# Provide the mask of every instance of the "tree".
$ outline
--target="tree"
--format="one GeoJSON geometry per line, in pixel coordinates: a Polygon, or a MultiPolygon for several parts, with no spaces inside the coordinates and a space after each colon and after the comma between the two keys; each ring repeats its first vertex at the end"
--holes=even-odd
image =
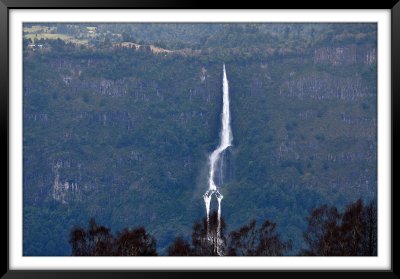
{"type": "Polygon", "coordinates": [[[362,241],[363,243],[364,253],[362,254],[372,256],[377,256],[377,212],[376,201],[371,201],[368,206],[365,207],[364,212],[364,216],[363,216],[366,221],[366,226],[365,230],[366,232],[362,241]]]}
{"type": "Polygon", "coordinates": [[[313,210],[308,220],[308,226],[307,230],[304,234],[305,241],[308,245],[308,249],[303,250],[301,254],[306,255],[331,256],[372,256],[377,255],[377,227],[376,202],[371,202],[368,206],[364,206],[363,201],[360,199],[355,202],[347,206],[345,212],[342,214],[339,213],[336,207],[329,208],[325,205],[313,210]]]}
{"type": "Polygon", "coordinates": [[[116,255],[121,256],[157,256],[156,247],[156,241],[154,237],[147,233],[143,227],[138,228],[133,230],[125,229],[122,232],[118,233],[115,241],[116,247],[116,255]]]}
{"type": "Polygon", "coordinates": [[[349,256],[377,256],[377,219],[376,202],[370,202],[369,206],[364,206],[363,202],[360,198],[355,203],[348,205],[342,219],[341,232],[342,241],[345,248],[342,254],[349,256]]]}
{"type": "Polygon", "coordinates": [[[218,225],[218,212],[213,212],[210,216],[209,223],[206,218],[202,219],[194,224],[193,228],[191,245],[181,237],[177,237],[173,243],[169,247],[167,253],[170,256],[189,256],[193,255],[200,256],[218,256],[226,254],[230,256],[278,256],[282,255],[287,251],[291,249],[291,241],[284,242],[280,238],[276,231],[276,224],[267,220],[257,229],[255,220],[237,230],[230,233],[228,240],[228,246],[225,234],[225,229],[226,225],[222,217],[218,225]]]}
{"type": "Polygon", "coordinates": [[[86,237],[86,232],[84,229],[80,228],[73,228],[71,232],[70,241],[69,241],[72,247],[72,255],[77,256],[89,256],[86,237]]]}
{"type": "Polygon", "coordinates": [[[106,35],[104,39],[103,44],[102,46],[106,48],[111,47],[112,45],[111,39],[109,35],[106,35]]]}
{"type": "Polygon", "coordinates": [[[113,254],[113,237],[110,233],[110,229],[103,226],[99,226],[93,217],[89,222],[89,226],[86,232],[83,228],[76,227],[72,229],[70,236],[70,243],[72,247],[72,255],[77,256],[107,256],[113,254]]]}
{"type": "Polygon", "coordinates": [[[276,224],[266,220],[258,231],[259,235],[258,244],[256,252],[256,256],[282,256],[285,251],[291,250],[292,245],[290,241],[285,242],[280,240],[280,236],[276,232],[276,224]]]}
{"type": "Polygon", "coordinates": [[[313,42],[314,42],[315,36],[316,31],[314,27],[312,27],[310,31],[310,35],[313,42]]]}
{"type": "Polygon", "coordinates": [[[32,44],[32,39],[30,38],[26,38],[28,39],[24,38],[23,41],[23,45],[25,49],[29,44],[32,44]]]}
{"type": "Polygon", "coordinates": [[[290,31],[290,27],[288,26],[286,26],[284,30],[284,39],[288,39],[289,37],[290,31]]]}
{"type": "Polygon", "coordinates": [[[308,223],[308,228],[304,234],[304,238],[310,249],[302,251],[303,254],[311,256],[312,255],[318,255],[325,256],[335,254],[335,249],[337,249],[338,229],[338,222],[341,217],[336,207],[329,207],[324,205],[313,210],[311,214],[307,219],[308,223]]]}
{"type": "Polygon", "coordinates": [[[346,210],[342,218],[342,223],[340,227],[340,237],[341,249],[340,254],[350,256],[361,256],[364,252],[362,240],[366,231],[366,223],[364,219],[363,213],[364,207],[363,203],[360,198],[359,200],[352,204],[348,205],[346,210]]]}
{"type": "Polygon", "coordinates": [[[276,224],[266,220],[259,229],[256,228],[256,220],[252,220],[249,224],[244,226],[237,230],[230,233],[229,238],[228,255],[233,256],[282,256],[286,251],[291,250],[291,241],[286,242],[282,241],[276,231],[276,224]]]}
{"type": "Polygon", "coordinates": [[[242,256],[251,256],[256,254],[256,240],[257,242],[256,220],[252,220],[248,225],[243,226],[239,229],[230,233],[229,238],[228,255],[233,256],[237,255],[242,256]]]}
{"type": "Polygon", "coordinates": [[[91,218],[87,230],[79,227],[74,227],[71,232],[69,241],[72,248],[72,255],[77,256],[157,256],[155,238],[146,232],[144,228],[141,227],[133,230],[124,229],[122,232],[118,232],[116,238],[111,234],[109,228],[97,224],[94,218],[91,218]]]}
{"type": "Polygon", "coordinates": [[[214,212],[210,214],[209,222],[207,222],[207,218],[203,218],[203,220],[196,223],[193,227],[192,240],[193,250],[195,255],[202,256],[215,256],[224,255],[226,239],[225,236],[225,231],[226,225],[222,217],[219,225],[218,218],[218,214],[215,210],[214,212]]]}
{"type": "Polygon", "coordinates": [[[170,256],[189,256],[193,255],[193,250],[189,243],[181,237],[179,235],[174,241],[168,248],[167,251],[167,255],[170,256]]]}
{"type": "Polygon", "coordinates": [[[128,32],[123,32],[122,35],[122,41],[125,42],[134,42],[133,38],[132,38],[131,34],[127,33],[128,32]]]}

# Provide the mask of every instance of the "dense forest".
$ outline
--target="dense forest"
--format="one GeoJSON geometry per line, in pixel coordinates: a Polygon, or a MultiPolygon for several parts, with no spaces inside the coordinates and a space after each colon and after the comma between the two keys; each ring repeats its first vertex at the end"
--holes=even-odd
{"type": "Polygon", "coordinates": [[[77,241],[87,233],[83,227],[92,216],[101,226],[93,221],[90,226],[100,228],[110,242],[105,241],[108,251],[130,253],[114,243],[124,238],[146,243],[146,252],[167,255],[185,249],[191,254],[199,247],[186,238],[196,232],[201,234],[202,222],[194,231],[193,223],[206,215],[202,196],[207,187],[207,157],[218,144],[222,101],[222,64],[225,63],[230,89],[233,144],[224,154],[223,174],[219,179],[223,196],[223,218],[228,232],[226,254],[255,253],[256,245],[247,252],[238,251],[242,241],[240,232],[243,228],[260,240],[266,220],[270,220],[264,229],[278,235],[283,248],[276,254],[295,255],[348,253],[332,244],[333,239],[326,239],[324,245],[314,241],[324,233],[309,224],[328,226],[337,237],[347,239],[345,226],[354,218],[346,214],[347,205],[361,198],[372,208],[376,202],[377,158],[376,24],[72,24],[24,23],[23,84],[23,124],[24,202],[23,255],[70,255],[78,252],[69,242],[72,227],[81,228],[81,236],[75,235],[77,241]]]}

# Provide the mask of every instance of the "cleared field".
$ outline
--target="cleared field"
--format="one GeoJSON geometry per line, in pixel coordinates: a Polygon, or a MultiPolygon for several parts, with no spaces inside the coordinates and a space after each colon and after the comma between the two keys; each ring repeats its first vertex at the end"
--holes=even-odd
{"type": "Polygon", "coordinates": [[[56,30],[56,27],[51,27],[43,26],[37,25],[39,26],[24,27],[23,30],[24,33],[35,33],[33,34],[42,33],[48,33],[54,31],[52,30],[56,30]]]}
{"type": "Polygon", "coordinates": [[[25,33],[24,38],[33,40],[34,41],[37,39],[52,39],[57,40],[55,39],[60,39],[66,42],[70,42],[76,44],[81,44],[86,45],[88,44],[88,40],[81,39],[77,39],[72,37],[68,35],[62,34],[57,34],[41,33],[35,34],[29,33],[31,34],[26,34],[25,33]]]}

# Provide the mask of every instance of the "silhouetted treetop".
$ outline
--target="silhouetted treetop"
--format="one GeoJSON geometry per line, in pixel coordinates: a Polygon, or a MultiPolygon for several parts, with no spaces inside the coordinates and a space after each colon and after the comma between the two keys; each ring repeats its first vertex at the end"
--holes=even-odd
{"type": "Polygon", "coordinates": [[[372,201],[366,207],[361,199],[355,202],[347,206],[343,214],[339,213],[336,207],[328,207],[324,205],[313,210],[308,218],[308,227],[304,235],[305,241],[309,247],[301,252],[302,255],[327,256],[377,256],[377,219],[376,202],[372,201]]]}
{"type": "Polygon", "coordinates": [[[156,241],[154,237],[147,233],[143,227],[131,230],[125,228],[122,232],[118,232],[116,236],[111,235],[109,228],[97,224],[94,218],[89,221],[89,225],[86,230],[79,227],[74,227],[70,234],[70,242],[72,249],[72,255],[77,256],[157,256],[156,247],[156,241]]]}

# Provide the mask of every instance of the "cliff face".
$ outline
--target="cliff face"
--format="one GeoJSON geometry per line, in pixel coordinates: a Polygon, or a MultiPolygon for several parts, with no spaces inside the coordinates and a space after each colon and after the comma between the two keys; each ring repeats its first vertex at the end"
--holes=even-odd
{"type": "Polygon", "coordinates": [[[364,44],[362,45],[346,45],[338,47],[325,47],[319,48],[314,50],[314,54],[313,59],[314,63],[328,64],[335,65],[349,65],[358,64],[371,65],[376,64],[376,47],[369,44],[364,44]]]}
{"type": "MultiPolygon", "coordinates": [[[[175,234],[188,235],[193,221],[203,216],[202,195],[206,188],[207,155],[217,146],[222,98],[222,61],[205,62],[200,58],[177,55],[169,57],[116,49],[115,53],[105,53],[87,57],[34,55],[26,58],[24,72],[24,194],[26,235],[37,234],[39,229],[32,224],[40,218],[66,239],[56,253],[69,254],[68,233],[70,228],[60,223],[85,225],[89,217],[94,217],[116,229],[127,226],[143,225],[159,239],[159,246],[164,248],[175,234]]],[[[234,143],[225,155],[223,176],[216,180],[225,182],[222,188],[225,219],[232,228],[247,222],[250,217],[269,218],[278,223],[287,237],[301,238],[301,228],[309,209],[322,203],[345,204],[360,197],[374,198],[376,188],[376,49],[369,44],[318,47],[305,54],[287,57],[276,56],[264,61],[231,62],[226,65],[230,88],[234,143]],[[246,208],[246,212],[239,211],[238,204],[246,208]]],[[[24,254],[51,253],[44,249],[27,245],[24,254]]]]}
{"type": "Polygon", "coordinates": [[[333,100],[335,99],[351,101],[358,101],[368,97],[372,97],[376,95],[372,88],[368,88],[365,81],[358,77],[338,77],[332,74],[320,73],[314,73],[294,78],[290,78],[284,84],[280,90],[281,96],[294,97],[300,99],[310,98],[320,100],[330,99],[333,100]]]}

